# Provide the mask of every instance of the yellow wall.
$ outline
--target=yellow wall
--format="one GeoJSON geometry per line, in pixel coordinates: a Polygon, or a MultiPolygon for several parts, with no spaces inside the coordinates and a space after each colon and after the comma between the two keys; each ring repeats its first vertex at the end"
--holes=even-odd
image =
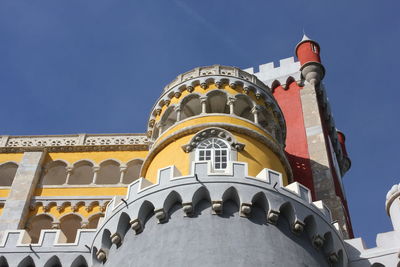
{"type": "MultiPolygon", "coordinates": [[[[266,145],[247,135],[236,133],[232,130],[231,132],[239,142],[245,144],[244,150],[238,153],[238,157],[237,161],[248,163],[248,171],[250,176],[256,176],[262,169],[267,168],[278,171],[283,174],[284,183],[287,184],[287,175],[283,165],[277,155],[273,152],[266,145]]],[[[169,143],[156,154],[153,159],[149,158],[145,161],[150,161],[147,170],[145,168],[145,177],[151,181],[156,182],[158,169],[173,165],[180,171],[182,175],[189,175],[191,163],[190,153],[186,153],[181,149],[182,145],[188,144],[195,133],[192,133],[174,140],[169,143]]],[[[199,125],[212,122],[222,122],[242,126],[254,130],[275,142],[276,141],[255,125],[238,118],[234,118],[227,116],[207,116],[192,119],[176,125],[162,135],[153,147],[156,148],[156,145],[162,140],[173,134],[175,132],[190,126],[199,125]]]]}
{"type": "Polygon", "coordinates": [[[73,188],[69,187],[67,188],[63,187],[57,188],[36,188],[34,195],[37,196],[105,196],[122,195],[126,195],[127,187],[75,187],[73,188]]]}
{"type": "Polygon", "coordinates": [[[261,171],[265,168],[268,168],[282,173],[283,179],[284,184],[287,185],[288,183],[287,175],[284,167],[279,158],[267,146],[260,142],[248,136],[241,134],[234,134],[238,142],[245,144],[244,150],[238,153],[238,157],[237,161],[242,162],[248,162],[248,174],[251,176],[255,176],[261,171]]]}
{"type": "Polygon", "coordinates": [[[23,156],[23,153],[0,153],[0,164],[11,161],[16,162],[18,162],[17,163],[21,161],[23,156]]]}
{"type": "Polygon", "coordinates": [[[146,172],[145,177],[152,182],[155,183],[157,179],[157,174],[159,169],[172,165],[174,165],[180,171],[182,175],[188,175],[190,166],[189,159],[189,153],[185,153],[181,147],[183,145],[188,143],[193,135],[189,136],[185,136],[169,144],[164,148],[152,159],[150,164],[146,172]]]}
{"type": "Polygon", "coordinates": [[[244,119],[238,117],[234,117],[223,115],[210,115],[212,114],[200,117],[196,117],[174,125],[161,135],[154,144],[153,147],[157,145],[162,140],[166,137],[177,131],[190,126],[199,125],[206,123],[219,122],[231,124],[244,127],[255,131],[265,136],[271,140],[271,141],[276,142],[274,138],[270,137],[266,132],[259,127],[254,124],[244,120],[244,119]]]}
{"type": "Polygon", "coordinates": [[[11,189],[0,189],[0,197],[8,197],[10,190],[11,189]]]}
{"type": "Polygon", "coordinates": [[[133,159],[144,159],[147,155],[149,151],[101,151],[97,152],[98,151],[94,152],[52,152],[48,154],[46,161],[63,160],[68,162],[72,164],[77,161],[86,159],[94,161],[96,163],[100,163],[105,160],[110,159],[116,159],[124,163],[126,163],[133,159]]]}

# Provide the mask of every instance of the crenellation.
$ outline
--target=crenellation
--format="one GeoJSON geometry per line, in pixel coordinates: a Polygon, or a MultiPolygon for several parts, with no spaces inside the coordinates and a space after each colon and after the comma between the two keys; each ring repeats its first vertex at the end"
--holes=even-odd
{"type": "Polygon", "coordinates": [[[294,57],[289,57],[279,61],[279,66],[275,67],[274,62],[270,62],[265,64],[259,65],[259,71],[257,72],[254,71],[254,68],[249,68],[244,70],[256,76],[265,84],[272,89],[274,81],[279,81],[280,84],[285,85],[289,77],[292,77],[296,81],[301,81],[300,62],[295,61],[294,57]]]}
{"type": "Polygon", "coordinates": [[[323,83],[325,68],[321,63],[318,43],[305,36],[296,47],[297,61],[292,57],[246,69],[219,65],[199,67],[179,75],[166,86],[151,110],[145,134],[84,134],[37,136],[0,136],[0,156],[5,157],[0,166],[1,187],[0,206],[3,213],[1,217],[0,266],[69,266],[73,267],[118,266],[263,266],[271,265],[302,266],[366,267],[374,264],[390,266],[399,266],[400,236],[400,185],[395,185],[387,195],[386,208],[394,227],[394,231],[377,235],[376,248],[366,248],[361,238],[345,240],[353,235],[342,184],[336,185],[350,166],[345,147],[343,134],[338,135],[335,122],[323,83]]]}

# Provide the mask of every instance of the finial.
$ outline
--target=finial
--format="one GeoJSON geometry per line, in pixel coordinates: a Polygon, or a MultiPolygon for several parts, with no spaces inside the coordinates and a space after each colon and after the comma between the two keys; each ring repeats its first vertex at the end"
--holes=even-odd
{"type": "Polygon", "coordinates": [[[303,35],[301,42],[311,40],[304,32],[303,35]]]}

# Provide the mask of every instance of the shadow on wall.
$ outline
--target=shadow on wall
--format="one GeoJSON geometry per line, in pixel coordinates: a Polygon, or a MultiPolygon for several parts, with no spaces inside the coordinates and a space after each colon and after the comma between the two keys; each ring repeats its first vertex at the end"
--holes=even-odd
{"type": "Polygon", "coordinates": [[[76,162],[70,167],[66,162],[59,160],[49,162],[43,169],[41,178],[39,183],[44,186],[49,185],[107,185],[122,184],[127,185],[139,178],[140,173],[140,169],[143,163],[142,159],[136,159],[129,161],[126,165],[111,159],[102,162],[97,167],[91,160],[81,160],[76,162]]]}

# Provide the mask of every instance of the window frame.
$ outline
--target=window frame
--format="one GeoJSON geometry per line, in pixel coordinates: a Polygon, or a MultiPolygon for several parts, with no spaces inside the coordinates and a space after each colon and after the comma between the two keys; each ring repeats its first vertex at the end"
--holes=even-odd
{"type": "Polygon", "coordinates": [[[212,169],[218,171],[224,171],[228,169],[228,163],[230,160],[230,152],[231,148],[229,143],[222,139],[217,137],[210,137],[200,142],[196,149],[196,161],[206,161],[211,162],[212,169]],[[215,145],[219,145],[221,147],[215,147],[215,145]],[[203,147],[201,146],[212,146],[210,147],[203,147]],[[214,143],[217,139],[218,143],[214,143]],[[207,144],[205,143],[210,142],[207,144]]]}

